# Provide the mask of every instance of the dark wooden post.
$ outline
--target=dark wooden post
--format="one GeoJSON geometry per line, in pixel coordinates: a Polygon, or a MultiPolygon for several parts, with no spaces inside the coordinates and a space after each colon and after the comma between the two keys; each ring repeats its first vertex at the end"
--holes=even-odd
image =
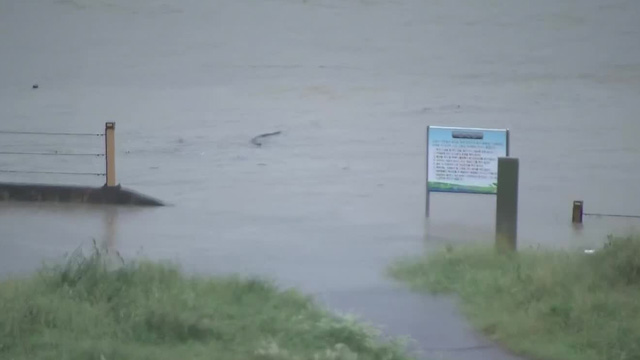
{"type": "Polygon", "coordinates": [[[584,205],[583,201],[574,201],[573,203],[572,216],[572,223],[575,224],[582,224],[583,220],[583,205],[584,205]]]}
{"type": "Polygon", "coordinates": [[[496,212],[496,248],[502,252],[511,252],[516,251],[517,245],[518,196],[519,168],[519,158],[500,157],[498,160],[498,182],[496,212]]]}

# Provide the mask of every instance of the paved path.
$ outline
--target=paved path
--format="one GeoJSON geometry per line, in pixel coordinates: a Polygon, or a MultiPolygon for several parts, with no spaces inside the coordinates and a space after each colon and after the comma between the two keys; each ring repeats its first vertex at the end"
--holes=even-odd
{"type": "Polygon", "coordinates": [[[328,304],[339,310],[361,314],[364,319],[382,327],[388,334],[407,334],[414,340],[410,346],[410,350],[415,352],[422,359],[477,360],[514,360],[519,358],[508,353],[475,332],[461,316],[452,297],[434,297],[427,295],[411,293],[406,290],[390,284],[368,289],[338,291],[325,294],[321,297],[328,304]]]}

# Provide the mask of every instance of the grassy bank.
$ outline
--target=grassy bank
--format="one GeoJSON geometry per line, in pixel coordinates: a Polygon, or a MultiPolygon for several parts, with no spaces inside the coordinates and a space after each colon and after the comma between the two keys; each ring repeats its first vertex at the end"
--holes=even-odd
{"type": "Polygon", "coordinates": [[[309,298],[294,291],[281,290],[266,281],[236,277],[198,277],[186,276],[173,266],[149,262],[124,264],[110,271],[104,256],[98,252],[88,257],[75,256],[66,266],[49,267],[28,278],[0,281],[0,359],[17,360],[121,360],[263,359],[335,359],[364,359],[406,359],[396,342],[380,343],[372,331],[353,321],[335,317],[321,309],[309,298]]]}
{"type": "Polygon", "coordinates": [[[556,252],[540,250],[523,250],[513,256],[500,256],[490,247],[466,246],[448,249],[420,258],[404,259],[393,265],[390,271],[392,276],[409,284],[413,289],[438,293],[451,293],[459,295],[463,311],[475,327],[512,350],[539,359],[568,360],[607,360],[640,359],[640,237],[611,238],[604,248],[591,255],[573,252],[556,252]]]}

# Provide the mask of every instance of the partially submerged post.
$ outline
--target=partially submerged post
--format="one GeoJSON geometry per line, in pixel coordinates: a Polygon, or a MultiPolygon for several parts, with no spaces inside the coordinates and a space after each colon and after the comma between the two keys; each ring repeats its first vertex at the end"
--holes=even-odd
{"type": "Polygon", "coordinates": [[[572,223],[576,225],[582,224],[583,220],[583,201],[574,201],[573,203],[572,216],[572,223]]]}
{"type": "Polygon", "coordinates": [[[496,217],[496,248],[500,251],[515,251],[517,247],[518,192],[519,172],[519,158],[500,157],[498,160],[498,183],[497,194],[496,217]]]}
{"type": "Polygon", "coordinates": [[[116,187],[115,155],[115,122],[107,122],[105,125],[105,147],[106,169],[106,187],[116,187]]]}

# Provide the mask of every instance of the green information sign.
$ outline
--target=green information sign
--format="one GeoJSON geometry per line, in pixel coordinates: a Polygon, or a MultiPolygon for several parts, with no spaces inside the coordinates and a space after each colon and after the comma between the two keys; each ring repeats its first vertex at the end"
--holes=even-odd
{"type": "Polygon", "coordinates": [[[497,173],[498,157],[509,157],[509,131],[505,129],[487,129],[429,126],[427,130],[427,215],[429,192],[441,192],[487,194],[497,194],[497,173]]]}

